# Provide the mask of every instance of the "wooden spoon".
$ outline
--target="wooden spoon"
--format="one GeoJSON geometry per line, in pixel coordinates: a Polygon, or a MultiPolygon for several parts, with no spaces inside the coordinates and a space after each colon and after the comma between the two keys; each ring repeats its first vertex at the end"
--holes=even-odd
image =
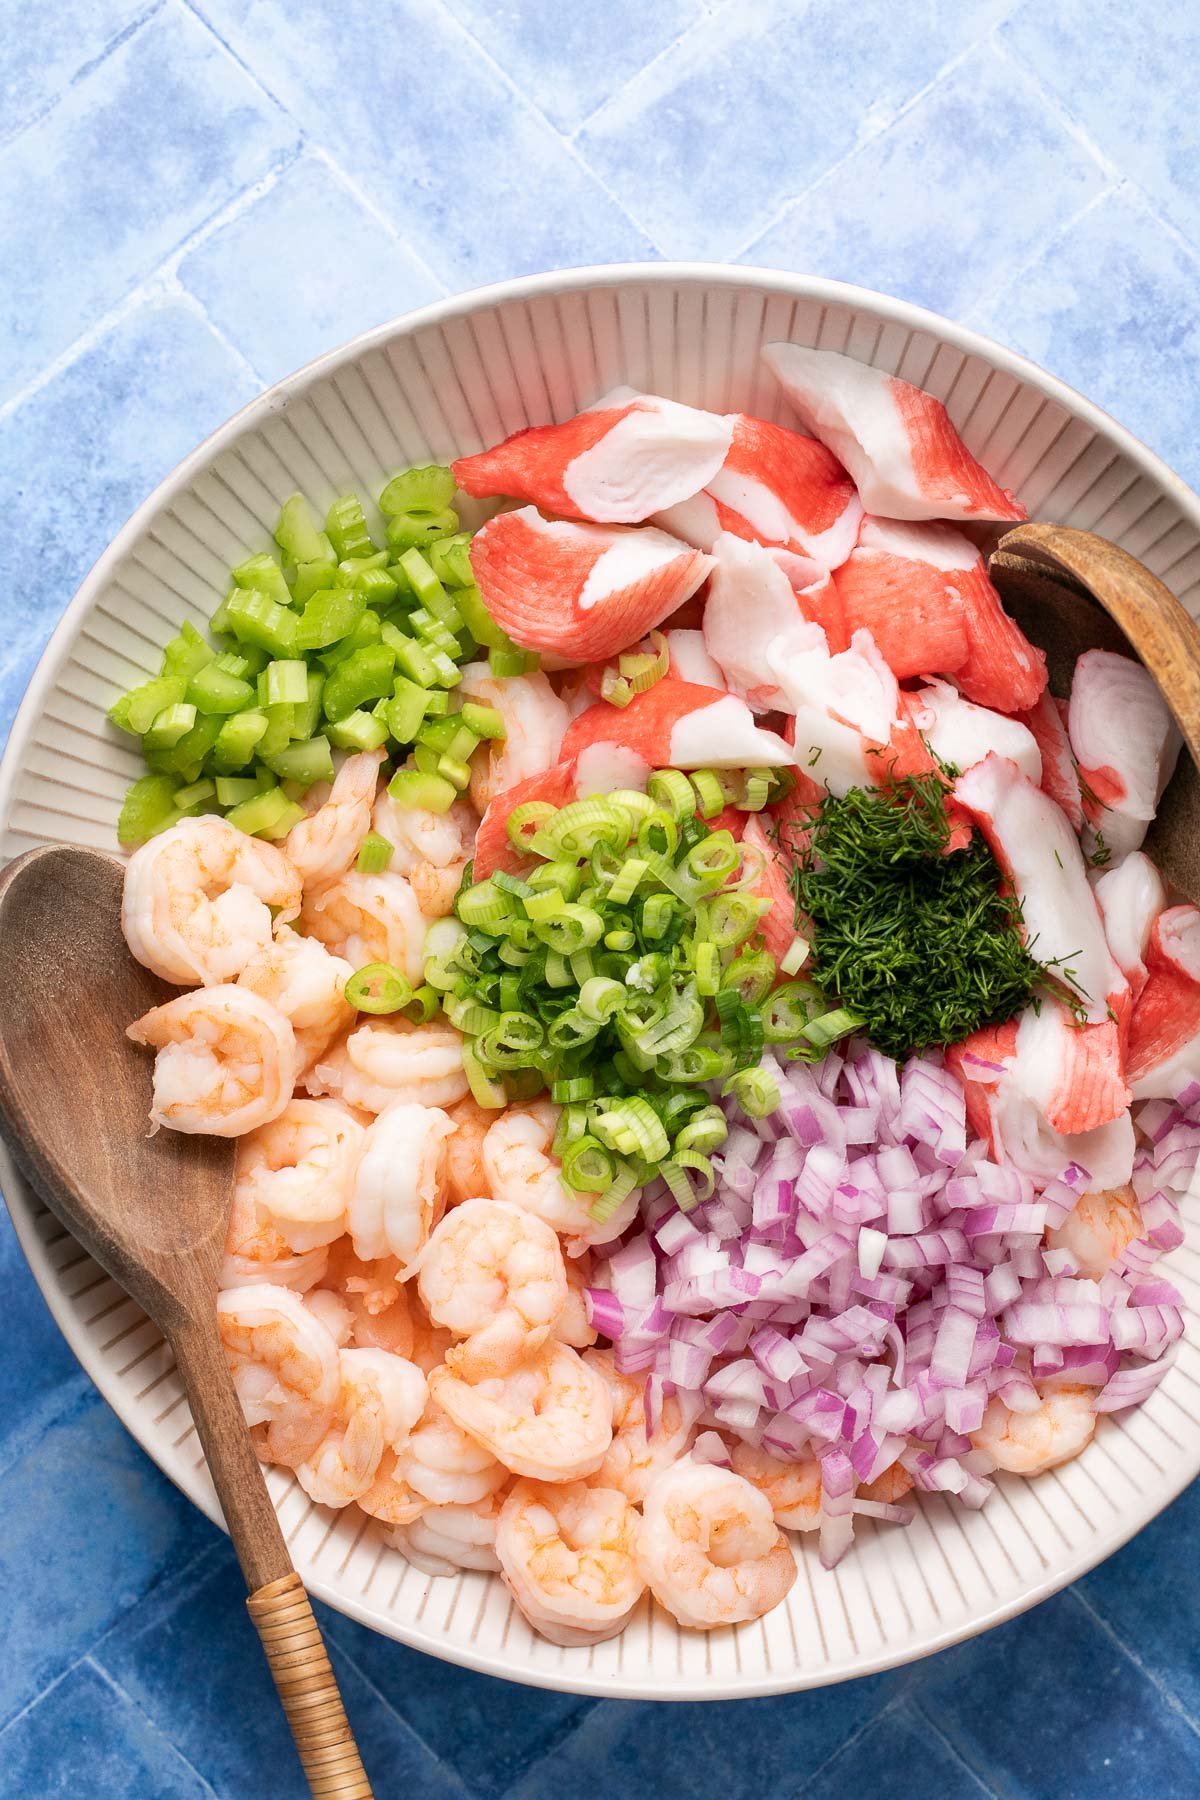
{"type": "Polygon", "coordinates": [[[1046,650],[1052,693],[1067,696],[1076,658],[1087,649],[1103,648],[1140,659],[1159,687],[1191,753],[1180,758],[1146,838],[1145,849],[1174,888],[1193,901],[1200,898],[1200,630],[1168,588],[1127,552],[1095,534],[1062,526],[1030,522],[1005,533],[989,562],[989,572],[1006,606],[1030,639],[1046,650]]]}
{"type": "Polygon", "coordinates": [[[122,864],[95,851],[51,845],[19,856],[0,875],[0,1128],[24,1174],[69,1230],[156,1323],[172,1347],[204,1453],[250,1593],[248,1600],[312,1793],[324,1800],[368,1800],[372,1794],[307,1594],[294,1569],[237,1399],[216,1324],[217,1272],[226,1230],[234,1170],[233,1141],[164,1131],[148,1137],[150,1062],[125,1036],[125,1025],[175,993],[132,959],[120,930],[122,864]]]}

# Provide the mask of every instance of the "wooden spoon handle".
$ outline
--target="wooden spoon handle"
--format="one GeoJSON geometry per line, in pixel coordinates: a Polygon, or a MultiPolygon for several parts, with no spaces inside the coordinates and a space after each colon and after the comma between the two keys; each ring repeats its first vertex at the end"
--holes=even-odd
{"type": "Polygon", "coordinates": [[[293,1566],[235,1391],[215,1321],[201,1315],[173,1333],[172,1343],[197,1430],[230,1534],[249,1588],[248,1609],[260,1637],[313,1795],[321,1800],[370,1800],[372,1794],[309,1598],[293,1566]]]}
{"type": "Polygon", "coordinates": [[[372,1800],[373,1790],[365,1773],[312,1607],[299,1575],[294,1572],[250,1594],[246,1604],[261,1640],[314,1800],[372,1800]]]}
{"type": "Polygon", "coordinates": [[[1135,558],[1112,543],[1092,533],[1057,525],[1028,521],[1005,534],[998,547],[998,553],[1018,556],[1054,572],[1064,572],[1092,593],[1125,634],[1161,690],[1188,745],[1193,760],[1200,764],[1200,630],[1172,592],[1135,558]]]}

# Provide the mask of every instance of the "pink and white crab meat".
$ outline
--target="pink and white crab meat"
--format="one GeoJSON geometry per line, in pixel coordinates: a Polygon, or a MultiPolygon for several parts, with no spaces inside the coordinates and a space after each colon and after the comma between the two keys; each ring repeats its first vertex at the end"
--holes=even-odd
{"type": "Polygon", "coordinates": [[[621,388],[566,422],[521,430],[493,448],[453,462],[452,471],[458,487],[474,497],[507,496],[568,518],[604,523],[637,523],[699,491],[720,469],[732,440],[732,424],[721,416],[653,395],[621,388]]]}
{"type": "Polygon", "coordinates": [[[967,701],[951,683],[933,680],[910,696],[911,719],[939,760],[965,770],[992,753],[1011,760],[1034,784],[1042,781],[1042,757],[1035,737],[1021,721],[967,701]]]}
{"type": "Polygon", "coordinates": [[[906,381],[835,352],[814,350],[786,342],[766,345],[762,357],[782,385],[806,429],[828,446],[852,475],[868,513],[895,519],[976,519],[1021,520],[1028,515],[1014,495],[1002,489],[967,450],[941,402],[906,381]]]}
{"type": "Polygon", "coordinates": [[[713,567],[703,621],[704,646],[721,671],[726,685],[758,713],[786,708],[785,697],[767,663],[767,650],[772,641],[795,626],[804,616],[788,577],[765,548],[727,532],[718,536],[713,547],[713,567]]]}
{"type": "Polygon", "coordinates": [[[1066,722],[1066,704],[1045,690],[1034,706],[1020,714],[1020,721],[1032,734],[1038,744],[1042,767],[1040,784],[1049,797],[1059,806],[1076,832],[1081,831],[1085,822],[1078,772],[1071,749],[1066,722]]]}
{"type": "Polygon", "coordinates": [[[802,621],[770,642],[766,660],[786,701],[785,710],[794,715],[794,748],[796,764],[827,791],[841,797],[853,787],[874,786],[884,778],[883,751],[891,742],[901,709],[898,684],[867,631],[855,632],[849,649],[832,654],[820,626],[802,621]]]}
{"type": "Polygon", "coordinates": [[[1133,659],[1100,649],[1081,654],[1075,666],[1069,703],[1068,732],[1081,777],[1094,800],[1085,796],[1085,813],[1114,856],[1140,847],[1177,760],[1182,740],[1161,693],[1147,670],[1133,659]]]}
{"type": "Polygon", "coordinates": [[[1146,979],[1132,1012],[1127,1053],[1128,1078],[1136,1099],[1173,1098],[1190,1082],[1200,1077],[1200,908],[1183,903],[1165,910],[1154,922],[1145,951],[1146,979]]]}
{"type": "Polygon", "coordinates": [[[543,519],[532,506],[493,517],[476,535],[471,544],[470,560],[484,603],[492,617],[520,647],[543,653],[549,666],[566,666],[604,659],[630,647],[694,595],[710,571],[712,559],[660,530],[543,519]]]}
{"type": "Polygon", "coordinates": [[[781,737],[758,727],[750,710],[737,695],[679,680],[669,674],[621,709],[601,701],[581,714],[570,724],[560,749],[563,761],[582,756],[589,747],[600,744],[619,745],[637,754],[652,768],[705,768],[786,767],[793,762],[793,753],[781,737]]]}
{"type": "Polygon", "coordinates": [[[656,516],[656,522],[707,551],[722,532],[802,554],[829,570],[843,562],[855,543],[863,508],[854,484],[835,456],[819,440],[747,414],[731,415],[732,442],[721,467],[700,492],[656,516]]]}
{"type": "Polygon", "coordinates": [[[1154,923],[1167,904],[1166,886],[1153,863],[1140,851],[1134,851],[1093,880],[1110,950],[1126,978],[1135,1004],[1147,980],[1146,952],[1154,923]]]}

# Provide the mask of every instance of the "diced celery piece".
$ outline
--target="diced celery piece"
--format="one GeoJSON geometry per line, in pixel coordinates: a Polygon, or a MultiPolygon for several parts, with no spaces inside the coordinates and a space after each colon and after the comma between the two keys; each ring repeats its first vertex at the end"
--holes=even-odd
{"type": "Polygon", "coordinates": [[[488,656],[489,667],[496,677],[517,676],[527,673],[540,667],[540,658],[537,653],[518,649],[490,648],[488,656]]]}
{"type": "Polygon", "coordinates": [[[458,791],[465,791],[470,781],[470,769],[467,763],[444,754],[437,759],[436,773],[453,784],[458,791]]]}
{"type": "Polygon", "coordinates": [[[496,708],[469,701],[465,701],[462,706],[461,713],[462,723],[479,739],[504,739],[507,734],[503,717],[496,708]]]}
{"type": "Polygon", "coordinates": [[[314,521],[307,503],[301,494],[295,493],[284,502],[274,536],[288,563],[301,564],[335,559],[333,547],[326,533],[320,530],[314,521]]]}
{"type": "Polygon", "coordinates": [[[301,659],[281,659],[270,661],[258,679],[259,703],[269,707],[282,704],[303,705],[307,697],[307,664],[301,659]]]}
{"type": "Polygon", "coordinates": [[[163,759],[160,767],[177,774],[185,784],[195,781],[201,772],[204,760],[214,745],[224,722],[220,716],[197,714],[193,726],[172,748],[157,752],[163,759]]]}
{"type": "Polygon", "coordinates": [[[227,808],[239,805],[252,798],[260,791],[255,780],[250,777],[238,777],[218,776],[215,781],[216,797],[219,804],[227,808]]]}
{"type": "Polygon", "coordinates": [[[235,587],[219,604],[211,616],[209,623],[210,631],[218,635],[227,635],[232,633],[233,627],[229,617],[229,607],[231,599],[239,591],[235,587]]]}
{"type": "Polygon", "coordinates": [[[185,787],[177,789],[174,796],[175,804],[181,812],[193,809],[201,810],[216,797],[216,784],[212,779],[203,778],[185,787]]]}
{"type": "Polygon", "coordinates": [[[424,774],[433,775],[438,774],[438,765],[441,753],[436,749],[418,742],[413,745],[412,755],[414,764],[417,770],[424,774]]]}
{"type": "Polygon", "coordinates": [[[393,858],[395,846],[386,838],[373,830],[367,833],[360,846],[355,865],[359,873],[378,873],[387,869],[393,858]]]}
{"type": "Polygon", "coordinates": [[[399,585],[395,578],[384,568],[372,568],[364,569],[355,579],[354,586],[356,591],[362,595],[367,604],[381,611],[393,604],[397,597],[399,585]]]}
{"type": "Polygon", "coordinates": [[[459,514],[450,507],[433,512],[406,512],[388,518],[386,528],[387,543],[391,549],[406,552],[413,548],[426,548],[439,539],[457,532],[459,524],[459,514]]]}
{"type": "Polygon", "coordinates": [[[486,648],[508,649],[513,647],[511,640],[501,627],[493,620],[484,603],[478,587],[473,583],[455,591],[455,599],[460,613],[467,628],[478,644],[486,648]]]}
{"type": "Polygon", "coordinates": [[[378,614],[368,609],[362,613],[352,631],[328,650],[320,654],[320,661],[327,670],[331,670],[347,659],[358,650],[379,643],[382,633],[382,624],[378,614]]]}
{"type": "Polygon", "coordinates": [[[293,742],[277,753],[263,756],[267,765],[281,780],[298,783],[305,788],[318,781],[332,781],[334,772],[329,741],[323,735],[303,742],[293,742]]]}
{"type": "Polygon", "coordinates": [[[118,841],[125,847],[140,844],[177,822],[180,816],[174,798],[177,783],[168,774],[149,774],[138,779],[129,787],[123,802],[117,826],[118,841]]]}
{"type": "Polygon", "coordinates": [[[437,670],[428,650],[413,640],[403,639],[398,646],[393,646],[395,650],[396,665],[405,676],[420,686],[426,688],[433,687],[437,681],[437,670]]]}
{"type": "Polygon", "coordinates": [[[341,721],[324,725],[324,734],[335,747],[357,751],[371,750],[381,747],[387,740],[389,731],[386,719],[364,710],[357,710],[341,721]]]}
{"type": "Polygon", "coordinates": [[[357,650],[329,674],[325,685],[323,704],[325,716],[335,724],[368,703],[392,692],[396,653],[390,646],[380,643],[357,650]]]}
{"type": "Polygon", "coordinates": [[[452,710],[451,695],[443,689],[435,688],[427,692],[425,702],[425,715],[430,718],[443,716],[452,710]]]}
{"type": "Polygon", "coordinates": [[[252,645],[244,645],[223,652],[216,657],[214,666],[244,681],[253,681],[269,660],[268,652],[252,645]]]}
{"type": "Polygon", "coordinates": [[[350,493],[333,500],[326,517],[325,528],[339,559],[372,555],[376,548],[369,535],[362,506],[357,497],[350,493]]]}
{"type": "Polygon", "coordinates": [[[266,792],[278,786],[279,780],[275,773],[264,764],[256,761],[253,771],[256,791],[260,793],[266,792]]]}
{"type": "Polygon", "coordinates": [[[308,600],[300,617],[296,648],[304,651],[324,649],[345,639],[354,631],[365,610],[366,600],[363,594],[343,588],[330,588],[318,592],[308,600]]]}
{"type": "Polygon", "coordinates": [[[296,604],[301,605],[308,601],[315,593],[336,587],[338,583],[337,562],[336,556],[331,545],[327,558],[298,564],[291,586],[293,599],[296,604]]]}
{"type": "Polygon", "coordinates": [[[293,733],[296,739],[309,739],[315,735],[321,723],[323,691],[326,677],[318,670],[309,669],[307,675],[305,700],[294,705],[293,733]]]}
{"type": "MultiPolygon", "coordinates": [[[[408,624],[424,642],[452,657],[457,654],[459,647],[454,627],[445,623],[423,606],[418,606],[409,616],[408,624]]],[[[458,628],[462,625],[461,619],[456,616],[458,628]]]]}
{"type": "Polygon", "coordinates": [[[303,808],[296,803],[288,800],[281,790],[276,788],[236,805],[226,816],[229,823],[250,834],[273,838],[284,835],[304,815],[303,808]]]}
{"type": "Polygon", "coordinates": [[[434,574],[446,587],[457,588],[473,585],[474,576],[469,554],[471,534],[463,531],[439,540],[428,547],[426,555],[434,574]]]}
{"type": "Polygon", "coordinates": [[[288,606],[291,596],[281,568],[272,556],[264,552],[246,559],[232,570],[233,579],[239,588],[265,594],[279,606],[288,606]]]}
{"type": "Polygon", "coordinates": [[[461,670],[455,661],[442,650],[431,647],[428,653],[430,663],[433,667],[436,683],[444,688],[452,687],[461,682],[462,676],[461,670]]]}
{"type": "Polygon", "coordinates": [[[276,603],[265,593],[251,588],[234,594],[227,603],[231,628],[239,640],[266,650],[276,657],[290,657],[296,647],[299,619],[295,613],[276,603]]]}
{"type": "Polygon", "coordinates": [[[457,799],[457,791],[453,784],[436,774],[407,769],[395,772],[389,783],[389,793],[398,806],[406,809],[413,808],[439,813],[447,812],[457,799]]]}
{"type": "Polygon", "coordinates": [[[161,675],[169,677],[181,677],[186,680],[214,659],[216,653],[196,628],[189,622],[185,621],[178,635],[169,641],[163,653],[161,675]]]}
{"type": "Polygon", "coordinates": [[[174,750],[195,724],[198,712],[194,705],[181,702],[167,707],[158,713],[143,738],[144,748],[148,750],[174,750]]]}
{"type": "Polygon", "coordinates": [[[269,723],[266,713],[259,710],[247,710],[224,720],[213,748],[213,763],[215,768],[223,772],[231,772],[245,767],[252,761],[256,747],[268,731],[269,723]]]}
{"type": "Polygon", "coordinates": [[[291,742],[294,735],[295,712],[292,704],[277,704],[260,708],[268,720],[268,728],[257,744],[258,754],[264,759],[275,754],[291,742]]]}
{"type": "Polygon", "coordinates": [[[352,587],[357,585],[361,578],[370,572],[385,570],[388,559],[387,550],[379,550],[367,556],[354,556],[343,559],[339,564],[339,580],[341,584],[352,587]]]}
{"type": "Polygon", "coordinates": [[[249,682],[231,675],[213,662],[198,671],[189,682],[186,698],[201,713],[227,715],[240,711],[253,704],[255,691],[249,682]]]}
{"type": "Polygon", "coordinates": [[[410,548],[398,560],[418,601],[432,610],[436,610],[433,602],[446,599],[445,590],[420,550],[416,548],[410,548]]]}
{"type": "Polygon", "coordinates": [[[413,467],[394,476],[386,485],[379,498],[379,510],[387,517],[410,512],[432,512],[450,507],[457,486],[450,468],[443,465],[426,465],[413,467]]]}
{"type": "Polygon", "coordinates": [[[109,719],[121,729],[139,736],[149,730],[158,714],[168,707],[183,702],[186,694],[187,682],[180,676],[154,678],[132,689],[120,698],[109,711],[109,719]]]}
{"type": "Polygon", "coordinates": [[[387,719],[390,735],[399,743],[409,743],[415,738],[425,716],[428,697],[428,690],[402,676],[394,682],[393,696],[387,704],[387,719]]]}

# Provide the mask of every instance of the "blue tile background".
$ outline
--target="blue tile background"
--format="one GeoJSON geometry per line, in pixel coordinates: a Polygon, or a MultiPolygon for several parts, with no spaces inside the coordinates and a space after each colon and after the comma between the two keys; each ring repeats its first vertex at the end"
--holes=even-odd
{"type": "MultiPolygon", "coordinates": [[[[1194,122],[1200,15],[1189,0],[387,0],[0,0],[0,608],[0,731],[6,729],[42,643],[79,579],[135,504],[194,442],[265,383],[365,326],[461,286],[554,265],[655,256],[717,256],[861,280],[965,318],[1034,356],[1108,407],[1197,484],[1200,377],[1200,160],[1194,122]]],[[[710,1707],[660,1708],[519,1690],[418,1656],[335,1616],[323,1615],[342,1684],[381,1796],[538,1800],[601,1785],[621,1800],[687,1793],[697,1800],[919,1792],[928,1800],[1005,1796],[1178,1800],[1200,1793],[1200,1489],[1194,1488],[1118,1556],[1055,1601],[984,1638],[892,1675],[812,1694],[710,1707]]],[[[241,1602],[227,1544],[158,1474],[95,1395],[59,1337],[0,1213],[0,1799],[303,1795],[241,1602]]]]}

